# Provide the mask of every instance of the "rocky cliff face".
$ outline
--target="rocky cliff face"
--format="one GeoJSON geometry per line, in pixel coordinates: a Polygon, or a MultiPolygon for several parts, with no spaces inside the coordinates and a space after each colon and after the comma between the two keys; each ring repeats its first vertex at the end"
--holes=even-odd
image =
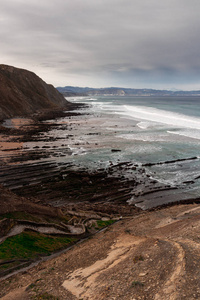
{"type": "Polygon", "coordinates": [[[51,85],[47,84],[40,78],[32,72],[22,69],[17,68],[10,66],[4,65],[0,65],[0,119],[10,118],[16,116],[25,116],[30,115],[38,111],[45,110],[52,110],[61,109],[70,105],[60,93],[51,85]]]}

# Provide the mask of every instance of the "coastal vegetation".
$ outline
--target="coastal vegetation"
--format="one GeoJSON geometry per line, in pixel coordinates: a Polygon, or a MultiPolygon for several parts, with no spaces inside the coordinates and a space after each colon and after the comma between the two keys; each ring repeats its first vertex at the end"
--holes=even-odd
{"type": "Polygon", "coordinates": [[[31,231],[26,231],[15,236],[9,237],[2,243],[0,245],[0,250],[1,264],[3,260],[4,261],[14,260],[29,259],[34,259],[42,255],[49,255],[57,250],[61,249],[65,247],[71,243],[75,242],[77,240],[75,238],[52,236],[51,237],[44,234],[39,233],[31,231]]]}
{"type": "MultiPolygon", "coordinates": [[[[71,141],[73,145],[80,149],[83,145],[92,149],[99,144],[99,122],[95,127],[90,124],[85,135],[92,140],[79,141],[80,133],[79,129],[88,118],[75,111],[63,111],[63,109],[77,107],[66,102],[67,107],[63,106],[65,99],[52,88],[48,86],[32,73],[7,66],[0,66],[0,77],[3,83],[2,95],[8,93],[7,84],[16,88],[11,90],[10,99],[17,97],[16,113],[23,118],[7,120],[0,128],[2,141],[0,145],[1,160],[0,179],[0,296],[3,300],[10,299],[166,299],[196,299],[200,298],[199,281],[200,277],[199,244],[199,197],[184,198],[185,192],[183,187],[187,186],[190,192],[193,181],[185,180],[181,188],[155,179],[148,173],[147,168],[173,166],[177,164],[183,169],[184,163],[191,164],[199,159],[196,155],[185,158],[161,160],[157,162],[138,164],[132,161],[108,161],[104,168],[97,164],[95,168],[80,167],[78,157],[68,145],[71,141]],[[58,106],[45,100],[51,92],[58,97],[58,106]],[[37,90],[33,92],[33,85],[38,85],[37,90]],[[31,115],[30,121],[22,116],[31,115]],[[31,106],[27,98],[35,102],[31,106]],[[19,103],[23,104],[24,110],[20,109],[19,103]],[[44,101],[48,107],[42,107],[44,101]],[[187,201],[188,205],[179,203],[187,201]],[[71,163],[72,157],[76,164],[71,163]],[[56,134],[51,135],[55,130],[56,134]],[[26,75],[29,80],[25,80],[26,75]]],[[[107,151],[112,160],[114,155],[123,155],[120,145],[112,145],[107,151]]],[[[7,111],[0,96],[2,107],[2,118],[15,115],[7,101],[9,109],[7,111]]],[[[194,179],[195,183],[200,179],[198,173],[194,179]]]]}

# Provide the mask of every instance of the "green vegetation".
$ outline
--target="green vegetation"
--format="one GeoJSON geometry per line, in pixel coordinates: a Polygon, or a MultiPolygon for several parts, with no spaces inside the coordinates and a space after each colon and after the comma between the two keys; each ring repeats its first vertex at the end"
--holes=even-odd
{"type": "Polygon", "coordinates": [[[100,227],[100,229],[110,225],[114,223],[116,221],[112,220],[102,221],[103,220],[97,220],[96,222],[99,229],[100,227]]]}
{"type": "Polygon", "coordinates": [[[138,255],[133,258],[133,262],[136,263],[139,261],[144,261],[144,257],[142,255],[138,255]]]}
{"type": "Polygon", "coordinates": [[[131,285],[133,287],[140,286],[141,287],[145,285],[141,282],[139,281],[138,281],[133,281],[131,285]]]}
{"type": "Polygon", "coordinates": [[[0,256],[2,260],[21,259],[31,259],[36,257],[42,254],[49,255],[53,252],[59,249],[63,248],[74,241],[75,239],[64,237],[51,237],[41,234],[35,232],[27,231],[15,236],[13,236],[5,240],[0,246],[0,256]]]}

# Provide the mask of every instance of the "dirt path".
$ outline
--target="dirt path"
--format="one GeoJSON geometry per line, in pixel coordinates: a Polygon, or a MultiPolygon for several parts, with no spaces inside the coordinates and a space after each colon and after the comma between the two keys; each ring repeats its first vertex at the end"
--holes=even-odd
{"type": "Polygon", "coordinates": [[[169,300],[177,299],[178,297],[177,284],[180,279],[184,274],[185,268],[185,253],[183,249],[180,245],[179,243],[167,241],[171,243],[172,243],[175,248],[177,248],[177,257],[175,263],[174,269],[167,280],[164,284],[162,288],[160,290],[155,296],[155,300],[160,300],[164,299],[169,300]]]}
{"type": "Polygon", "coordinates": [[[61,299],[74,300],[78,299],[89,300],[97,299],[102,300],[106,299],[127,300],[187,300],[200,299],[200,239],[200,205],[182,205],[151,212],[146,212],[136,217],[125,219],[111,226],[107,230],[80,244],[75,246],[67,252],[47,262],[42,263],[26,272],[17,275],[0,283],[0,295],[2,300],[15,299],[49,299],[61,299]],[[21,298],[16,297],[21,294],[21,298]]]}
{"type": "Polygon", "coordinates": [[[104,271],[111,269],[115,266],[122,262],[127,258],[132,248],[139,244],[146,239],[142,238],[132,237],[131,238],[126,235],[121,235],[118,239],[112,246],[110,251],[105,259],[99,260],[90,266],[84,269],[82,268],[76,270],[71,274],[69,275],[68,279],[63,282],[63,287],[68,290],[79,299],[80,298],[84,298],[95,299],[96,295],[95,294],[95,290],[98,284],[97,277],[104,273],[104,271]]]}
{"type": "Polygon", "coordinates": [[[13,300],[11,299],[20,300],[26,300],[28,295],[27,296],[26,289],[27,288],[23,287],[21,288],[20,288],[11,292],[2,298],[0,299],[5,300],[13,300]]]}

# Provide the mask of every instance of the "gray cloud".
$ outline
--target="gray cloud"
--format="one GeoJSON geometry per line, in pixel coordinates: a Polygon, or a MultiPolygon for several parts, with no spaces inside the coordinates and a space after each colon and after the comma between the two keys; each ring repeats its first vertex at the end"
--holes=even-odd
{"type": "Polygon", "coordinates": [[[200,2],[196,0],[168,0],[164,1],[150,0],[72,0],[31,0],[27,1],[21,0],[1,0],[0,23],[0,36],[1,44],[0,51],[1,63],[9,64],[29,69],[35,72],[47,81],[55,85],[108,86],[112,85],[135,87],[170,88],[171,86],[185,89],[189,88],[200,89],[200,57],[199,53],[200,45],[199,33],[200,23],[199,13],[200,7],[200,2]]]}

